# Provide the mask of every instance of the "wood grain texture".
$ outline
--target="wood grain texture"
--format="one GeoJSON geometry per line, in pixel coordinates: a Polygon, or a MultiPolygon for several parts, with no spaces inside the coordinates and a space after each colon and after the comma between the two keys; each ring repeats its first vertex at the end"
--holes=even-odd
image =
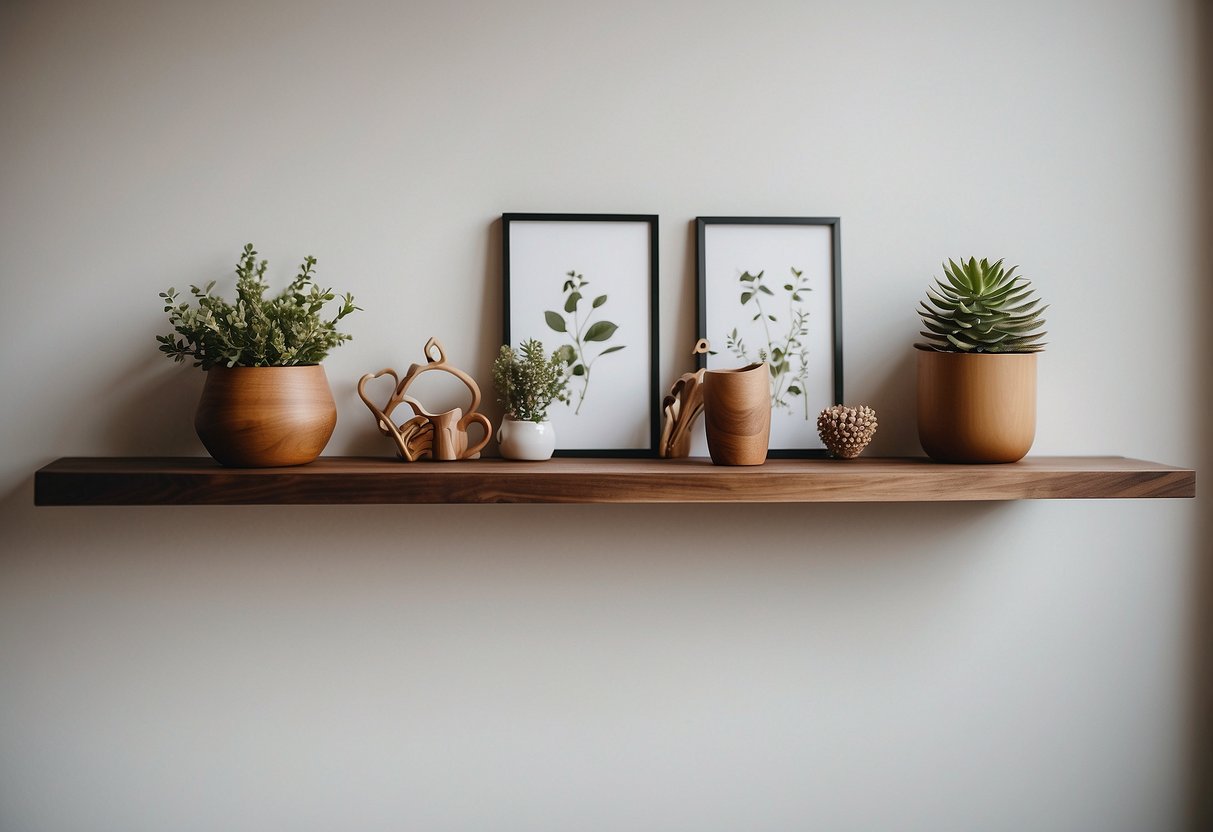
{"type": "Polygon", "coordinates": [[[1036,499],[1170,498],[1195,496],[1196,471],[1119,457],[1038,457],[1002,465],[946,465],[919,458],[836,460],[770,460],[760,467],[716,467],[707,459],[658,460],[561,458],[543,462],[519,462],[491,459],[446,464],[427,462],[403,466],[394,459],[323,457],[307,467],[229,470],[205,458],[134,458],[63,458],[37,471],[35,482],[36,505],[142,505],[528,503],[744,503],[990,501],[1036,499]]]}
{"type": "MultiPolygon", "coordinates": [[[[693,425],[703,412],[703,382],[706,369],[700,369],[694,372],[685,373],[674,383],[662,403],[663,421],[658,450],[659,458],[684,458],[690,455],[693,425]]],[[[706,356],[710,351],[709,339],[699,338],[691,352],[691,356],[706,356]]]]}
{"type": "Polygon", "coordinates": [[[683,374],[672,386],[669,393],[663,398],[662,407],[664,417],[659,445],[659,458],[684,458],[690,455],[693,425],[703,412],[703,379],[706,369],[683,374]]]}
{"type": "Polygon", "coordinates": [[[213,457],[224,465],[239,467],[277,467],[307,464],[317,458],[332,436],[338,412],[322,365],[279,367],[213,367],[208,371],[203,391],[195,416],[195,429],[204,446],[213,457]]]}
{"type": "Polygon", "coordinates": [[[712,461],[717,465],[740,466],[755,466],[764,464],[768,453],[771,415],[770,375],[767,363],[756,363],[740,368],[703,371],[703,402],[706,438],[712,461]]]}
{"type": "Polygon", "coordinates": [[[920,442],[925,452],[936,461],[956,463],[1009,463],[1022,459],[1033,445],[1036,423],[1037,355],[1033,353],[973,354],[917,349],[917,417],[920,442]]]}
{"type": "Polygon", "coordinates": [[[492,435],[492,427],[487,417],[477,411],[481,398],[481,392],[476,382],[469,374],[450,364],[439,341],[432,336],[423,347],[426,364],[411,364],[402,380],[394,369],[386,368],[374,373],[363,374],[357,385],[358,395],[375,417],[379,431],[394,442],[401,459],[410,463],[425,458],[442,461],[454,461],[477,457],[492,435]],[[440,413],[431,412],[407,392],[418,377],[430,372],[446,373],[453,376],[467,388],[471,396],[467,411],[457,408],[440,413]],[[371,399],[366,389],[369,382],[385,376],[391,377],[395,385],[385,406],[381,408],[371,399]],[[398,425],[391,415],[401,403],[407,403],[414,413],[413,417],[398,425]],[[483,432],[480,442],[471,443],[467,428],[477,423],[483,432]]]}

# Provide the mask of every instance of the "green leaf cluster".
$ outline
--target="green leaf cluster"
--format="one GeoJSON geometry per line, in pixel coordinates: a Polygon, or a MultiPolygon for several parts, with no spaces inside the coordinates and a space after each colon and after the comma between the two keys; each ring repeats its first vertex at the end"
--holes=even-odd
{"type": "Polygon", "coordinates": [[[320,363],[332,349],[353,337],[337,331],[336,324],[358,308],[350,294],[339,296],[314,284],[315,257],[307,256],[294,280],[277,296],[264,297],[269,287],[264,276],[269,262],[258,259],[252,243],[245,246],[236,267],[237,283],[235,304],[213,294],[214,280],[202,288],[190,286],[196,305],[180,300],[175,288],[159,294],[174,331],[157,337],[160,351],[177,362],[193,357],[195,365],[207,369],[215,366],[238,367],[292,366],[320,363]],[[332,318],[321,317],[324,306],[339,297],[340,305],[332,318]]]}
{"type": "Polygon", "coordinates": [[[926,329],[919,333],[928,340],[919,347],[936,351],[990,353],[1031,353],[1041,351],[1046,344],[1040,340],[1046,333],[1041,328],[1046,322],[1040,317],[1048,306],[1041,306],[1028,279],[1014,274],[1018,266],[1004,269],[1002,259],[992,264],[986,258],[979,261],[971,257],[967,262],[962,258],[960,263],[950,260],[942,266],[946,281],[936,278],[936,286],[928,288],[927,301],[920,301],[919,314],[926,329]]]}
{"type": "Polygon", "coordinates": [[[534,339],[523,341],[517,352],[506,344],[502,346],[492,366],[493,381],[498,394],[498,401],[505,409],[507,416],[522,421],[542,422],[547,420],[547,411],[553,401],[567,401],[568,371],[566,362],[559,349],[547,356],[541,342],[534,339]]]}
{"type": "MultiPolygon", "coordinates": [[[[764,270],[753,273],[746,271],[739,277],[740,303],[746,313],[752,312],[751,322],[761,322],[766,343],[758,349],[759,361],[767,362],[772,379],[772,407],[792,411],[792,398],[801,397],[806,421],[810,417],[807,398],[803,395],[808,383],[809,351],[806,341],[809,330],[809,313],[803,309],[804,295],[812,290],[802,271],[793,266],[782,284],[782,295],[786,302],[787,313],[780,324],[783,309],[777,306],[781,296],[770,286],[764,270]]],[[[748,350],[736,327],[726,334],[726,347],[742,361],[749,364],[748,350]]]]}
{"type": "Polygon", "coordinates": [[[579,395],[574,415],[578,415],[588,389],[591,369],[598,358],[625,349],[625,345],[616,345],[604,348],[592,356],[589,351],[589,345],[609,341],[619,328],[615,323],[606,320],[592,321],[593,313],[607,302],[608,297],[605,293],[594,297],[582,316],[582,306],[583,294],[590,282],[574,270],[569,270],[562,286],[564,314],[551,310],[545,311],[544,315],[547,326],[555,332],[567,335],[571,342],[562,346],[556,353],[569,366],[571,374],[580,381],[579,395]]]}

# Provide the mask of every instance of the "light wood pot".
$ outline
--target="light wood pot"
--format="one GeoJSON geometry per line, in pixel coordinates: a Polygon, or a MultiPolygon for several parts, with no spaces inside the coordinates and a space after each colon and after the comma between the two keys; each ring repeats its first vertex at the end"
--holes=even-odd
{"type": "Polygon", "coordinates": [[[1036,416],[1036,353],[980,354],[944,352],[917,349],[918,381],[917,410],[919,438],[925,452],[936,461],[954,463],[1014,463],[1027,454],[1034,440],[1036,416]]]}
{"type": "Polygon", "coordinates": [[[196,432],[210,454],[223,465],[234,467],[272,467],[301,465],[313,461],[325,447],[335,427],[336,409],[324,369],[319,365],[285,367],[214,367],[208,370],[204,390],[195,415],[196,432]]]}
{"type": "Polygon", "coordinates": [[[713,462],[718,465],[763,465],[768,452],[771,412],[770,372],[766,363],[755,363],[739,369],[707,370],[703,378],[703,397],[705,428],[709,452],[713,462]]]}

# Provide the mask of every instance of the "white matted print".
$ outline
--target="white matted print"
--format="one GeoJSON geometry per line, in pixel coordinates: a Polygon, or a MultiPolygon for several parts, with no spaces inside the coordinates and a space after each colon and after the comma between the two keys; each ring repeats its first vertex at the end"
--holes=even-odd
{"type": "Polygon", "coordinates": [[[503,215],[504,341],[515,347],[530,337],[542,341],[548,353],[563,347],[571,362],[570,402],[553,404],[548,415],[555,429],[558,456],[646,456],[655,453],[657,431],[657,217],[648,215],[507,214],[503,215]]]}
{"type": "Polygon", "coordinates": [[[772,416],[769,455],[773,457],[825,456],[826,452],[816,431],[816,417],[822,409],[842,402],[842,383],[839,218],[751,218],[699,217],[697,225],[699,335],[710,340],[712,352],[700,366],[728,369],[766,360],[771,370],[772,416]]]}

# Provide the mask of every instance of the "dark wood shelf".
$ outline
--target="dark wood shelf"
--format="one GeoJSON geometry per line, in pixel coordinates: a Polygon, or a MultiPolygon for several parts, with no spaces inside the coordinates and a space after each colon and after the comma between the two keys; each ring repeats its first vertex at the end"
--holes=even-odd
{"type": "Polygon", "coordinates": [[[707,460],[557,459],[541,462],[491,460],[404,463],[388,458],[324,457],[307,466],[267,469],[225,469],[208,458],[127,457],[123,458],[61,458],[36,472],[35,503],[41,506],[117,505],[417,504],[452,503],[796,503],[823,502],[984,501],[1039,499],[1194,498],[1196,471],[1138,460],[1115,457],[1036,457],[1005,465],[942,465],[920,458],[862,458],[855,460],[771,460],[759,467],[717,467],[707,460]]]}

